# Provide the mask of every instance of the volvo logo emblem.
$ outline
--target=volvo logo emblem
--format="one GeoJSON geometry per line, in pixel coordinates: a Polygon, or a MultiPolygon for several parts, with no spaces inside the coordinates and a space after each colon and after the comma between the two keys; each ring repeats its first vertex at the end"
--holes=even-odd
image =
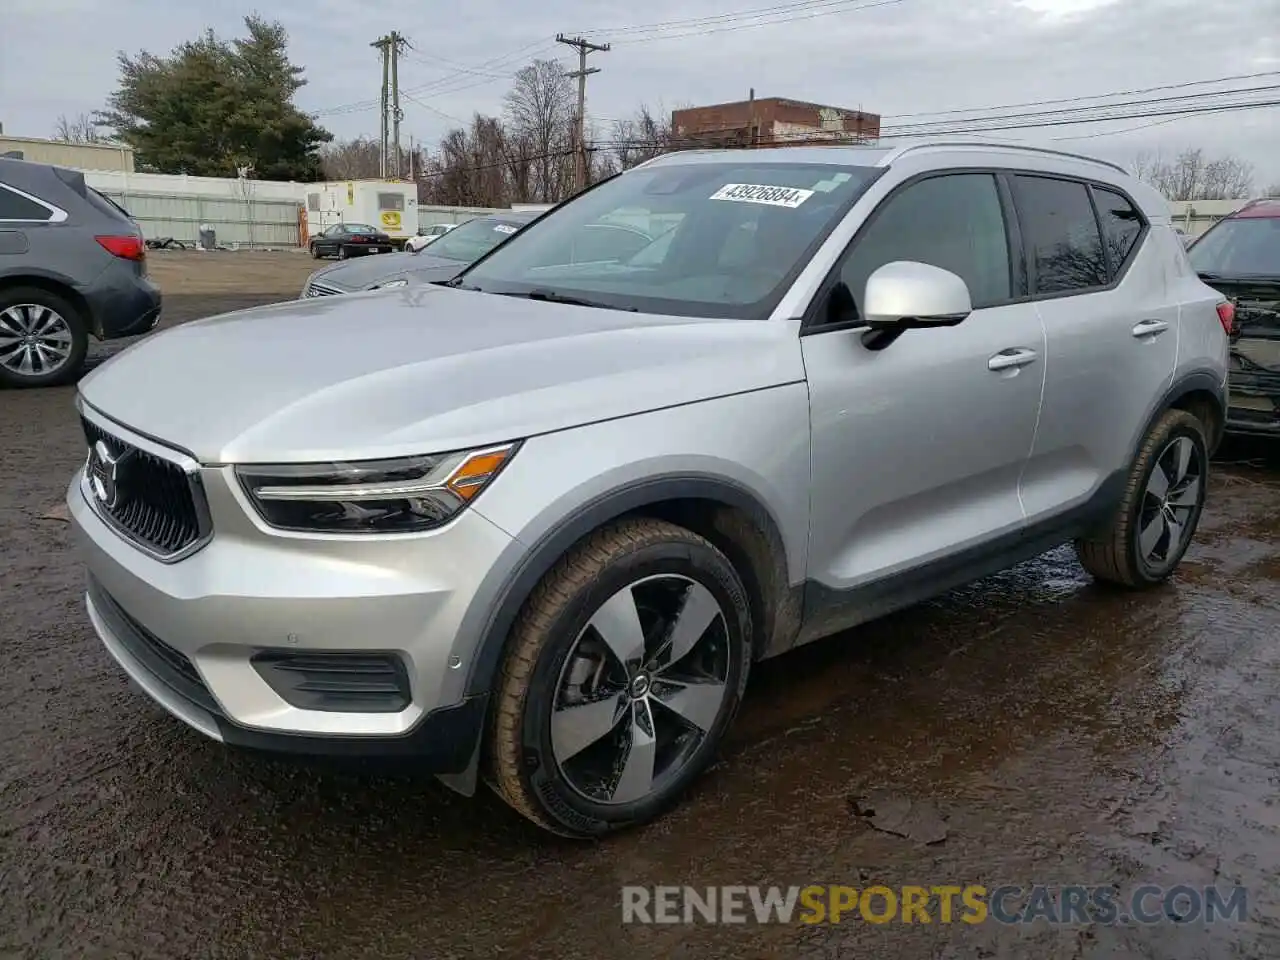
{"type": "Polygon", "coordinates": [[[118,455],[114,454],[105,441],[99,440],[91,447],[88,465],[88,475],[92,491],[96,499],[108,510],[113,510],[120,505],[122,498],[122,467],[133,451],[127,451],[118,455]]]}

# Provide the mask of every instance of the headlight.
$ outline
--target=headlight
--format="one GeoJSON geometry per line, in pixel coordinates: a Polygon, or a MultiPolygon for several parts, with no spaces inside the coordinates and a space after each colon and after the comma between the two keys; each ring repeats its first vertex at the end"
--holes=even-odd
{"type": "Polygon", "coordinates": [[[379,284],[373,285],[368,289],[377,290],[401,287],[406,286],[408,282],[407,278],[398,278],[379,284]]]}
{"type": "Polygon", "coordinates": [[[279,529],[304,532],[366,534],[417,532],[443,525],[463,510],[498,474],[518,448],[517,442],[495,447],[437,455],[362,462],[237,466],[236,474],[259,514],[268,524],[279,529]]]}

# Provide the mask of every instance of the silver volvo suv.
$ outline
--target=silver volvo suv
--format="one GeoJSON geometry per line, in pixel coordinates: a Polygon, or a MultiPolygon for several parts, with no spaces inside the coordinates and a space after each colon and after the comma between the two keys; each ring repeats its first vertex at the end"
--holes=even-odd
{"type": "Polygon", "coordinates": [[[1162,198],[1117,167],[1084,157],[1015,146],[950,143],[888,148],[816,147],[669,154],[600,184],[550,213],[448,283],[276,305],[184,324],[127,350],[82,380],[78,400],[89,451],[67,494],[88,569],[87,612],[105,647],[149,697],[206,736],[231,744],[315,753],[397,755],[467,794],[483,779],[520,813],[562,835],[590,836],[655,817],[707,766],[739,706],[753,664],[1071,542],[1092,576],[1136,589],[1162,583],[1181,561],[1204,505],[1209,457],[1223,429],[1231,307],[1192,271],[1162,198]],[[603,223],[645,234],[639,250],[605,253],[584,239],[603,223]]]}

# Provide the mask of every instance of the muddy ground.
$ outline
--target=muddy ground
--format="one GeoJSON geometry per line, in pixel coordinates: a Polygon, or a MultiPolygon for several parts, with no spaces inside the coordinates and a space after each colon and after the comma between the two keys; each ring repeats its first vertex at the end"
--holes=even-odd
{"type": "MultiPolygon", "coordinates": [[[[273,958],[721,958],[1208,958],[1280,956],[1280,454],[1262,445],[1229,444],[1221,457],[1198,542],[1172,585],[1140,596],[1092,586],[1065,549],[896,617],[759,667],[726,756],[673,815],[655,825],[588,846],[546,837],[485,794],[468,802],[414,772],[339,768],[231,752],[187,730],[134,693],[91,633],[78,597],[81,581],[62,519],[45,519],[83,455],[68,389],[0,394],[0,932],[0,957],[273,958]],[[1246,922],[1071,927],[919,924],[812,926],[622,926],[621,884],[1031,884],[1140,885],[1246,886],[1246,922]],[[936,809],[946,828],[940,843],[886,834],[854,814],[850,800],[877,790],[936,809]]],[[[167,293],[166,323],[296,294],[312,262],[290,254],[154,254],[151,267],[167,293]]]]}

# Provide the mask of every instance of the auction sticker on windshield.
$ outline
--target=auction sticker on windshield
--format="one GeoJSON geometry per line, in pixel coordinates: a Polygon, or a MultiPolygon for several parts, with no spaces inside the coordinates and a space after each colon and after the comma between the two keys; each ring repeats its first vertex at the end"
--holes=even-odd
{"type": "Polygon", "coordinates": [[[738,184],[732,183],[723,186],[712,195],[709,199],[726,201],[745,202],[792,208],[798,207],[814,194],[814,190],[768,185],[738,184]]]}
{"type": "Polygon", "coordinates": [[[513,226],[505,224],[499,224],[494,226],[494,231],[504,234],[513,234],[517,232],[517,228],[513,226]]]}

